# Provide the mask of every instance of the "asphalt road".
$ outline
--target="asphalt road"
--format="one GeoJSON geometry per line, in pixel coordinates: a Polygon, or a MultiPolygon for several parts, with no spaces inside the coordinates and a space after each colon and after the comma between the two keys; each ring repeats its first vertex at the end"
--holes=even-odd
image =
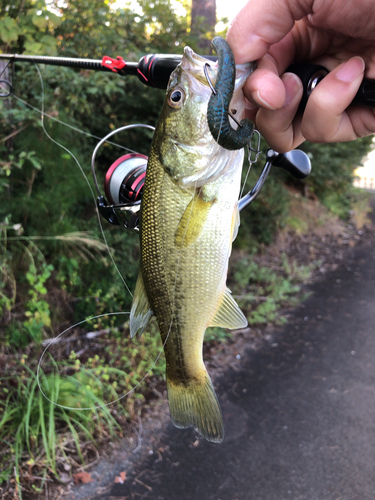
{"type": "Polygon", "coordinates": [[[356,249],[349,260],[312,287],[313,295],[293,313],[289,323],[278,331],[273,340],[258,351],[250,351],[242,358],[239,371],[227,370],[216,384],[226,423],[226,436],[223,445],[212,444],[197,439],[193,431],[168,428],[160,446],[162,451],[134,464],[134,469],[123,485],[117,483],[109,493],[94,498],[107,499],[114,498],[168,500],[375,500],[375,243],[356,249]]]}

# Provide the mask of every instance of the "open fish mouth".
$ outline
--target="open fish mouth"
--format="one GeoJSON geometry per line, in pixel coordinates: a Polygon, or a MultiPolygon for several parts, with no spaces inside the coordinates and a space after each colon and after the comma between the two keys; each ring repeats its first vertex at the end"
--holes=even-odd
{"type": "MultiPolygon", "coordinates": [[[[181,67],[186,73],[191,75],[201,83],[210,88],[209,82],[208,82],[204,72],[204,68],[207,64],[207,72],[211,82],[212,86],[215,86],[218,73],[218,62],[206,58],[195,53],[190,47],[186,46],[184,49],[183,57],[181,61],[181,67]]],[[[235,91],[238,87],[242,87],[248,77],[256,68],[256,62],[250,62],[236,66],[235,91]]]]}
{"type": "Polygon", "coordinates": [[[183,57],[181,63],[182,69],[187,72],[194,76],[195,78],[208,87],[209,87],[209,83],[204,73],[204,69],[205,65],[208,65],[207,70],[210,80],[215,85],[218,68],[217,62],[208,59],[195,53],[190,47],[186,46],[184,49],[183,57]]]}

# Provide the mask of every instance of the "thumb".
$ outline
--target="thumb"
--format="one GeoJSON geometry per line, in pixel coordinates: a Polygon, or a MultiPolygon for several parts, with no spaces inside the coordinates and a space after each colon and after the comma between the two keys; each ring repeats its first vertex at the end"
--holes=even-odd
{"type": "Polygon", "coordinates": [[[227,34],[227,40],[232,49],[237,64],[258,60],[265,55],[271,45],[278,42],[284,38],[293,27],[295,21],[299,20],[311,13],[314,0],[249,0],[243,8],[232,21],[227,34]]]}

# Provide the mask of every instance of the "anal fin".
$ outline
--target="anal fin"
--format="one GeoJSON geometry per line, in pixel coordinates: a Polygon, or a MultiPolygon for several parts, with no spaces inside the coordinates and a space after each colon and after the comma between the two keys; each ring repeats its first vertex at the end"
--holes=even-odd
{"type": "Polygon", "coordinates": [[[145,289],[141,270],[139,270],[138,278],[136,284],[130,314],[130,335],[132,339],[138,330],[140,336],[144,330],[147,326],[153,314],[149,304],[145,289]]]}
{"type": "Polygon", "coordinates": [[[226,288],[221,302],[215,316],[211,322],[209,326],[214,326],[226,328],[231,329],[237,329],[246,327],[248,323],[246,318],[240,309],[238,305],[232,296],[230,290],[226,288]]]}

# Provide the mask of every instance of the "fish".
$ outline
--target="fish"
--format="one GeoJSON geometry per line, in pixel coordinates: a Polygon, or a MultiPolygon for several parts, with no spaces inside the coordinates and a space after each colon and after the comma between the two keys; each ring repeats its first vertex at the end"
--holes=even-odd
{"type": "MultiPolygon", "coordinates": [[[[207,441],[219,443],[224,440],[224,428],[221,410],[212,382],[203,360],[203,342],[206,329],[210,326],[238,329],[247,326],[247,321],[226,285],[229,257],[240,224],[238,202],[244,153],[243,149],[228,149],[220,145],[210,131],[207,114],[212,91],[204,72],[208,60],[197,54],[189,47],[185,47],[181,61],[171,75],[162,109],[151,144],[140,211],[140,266],[130,313],[130,335],[142,334],[154,314],[157,321],[165,355],[167,392],[171,418],[177,428],[193,427],[207,441]]],[[[229,107],[240,121],[244,114],[245,104],[242,88],[253,68],[252,64],[238,65],[235,72],[233,59],[234,90],[229,107]]],[[[211,85],[220,80],[220,60],[216,66],[211,63],[207,70],[211,85]]],[[[231,127],[237,127],[231,119],[231,127]]]]}

